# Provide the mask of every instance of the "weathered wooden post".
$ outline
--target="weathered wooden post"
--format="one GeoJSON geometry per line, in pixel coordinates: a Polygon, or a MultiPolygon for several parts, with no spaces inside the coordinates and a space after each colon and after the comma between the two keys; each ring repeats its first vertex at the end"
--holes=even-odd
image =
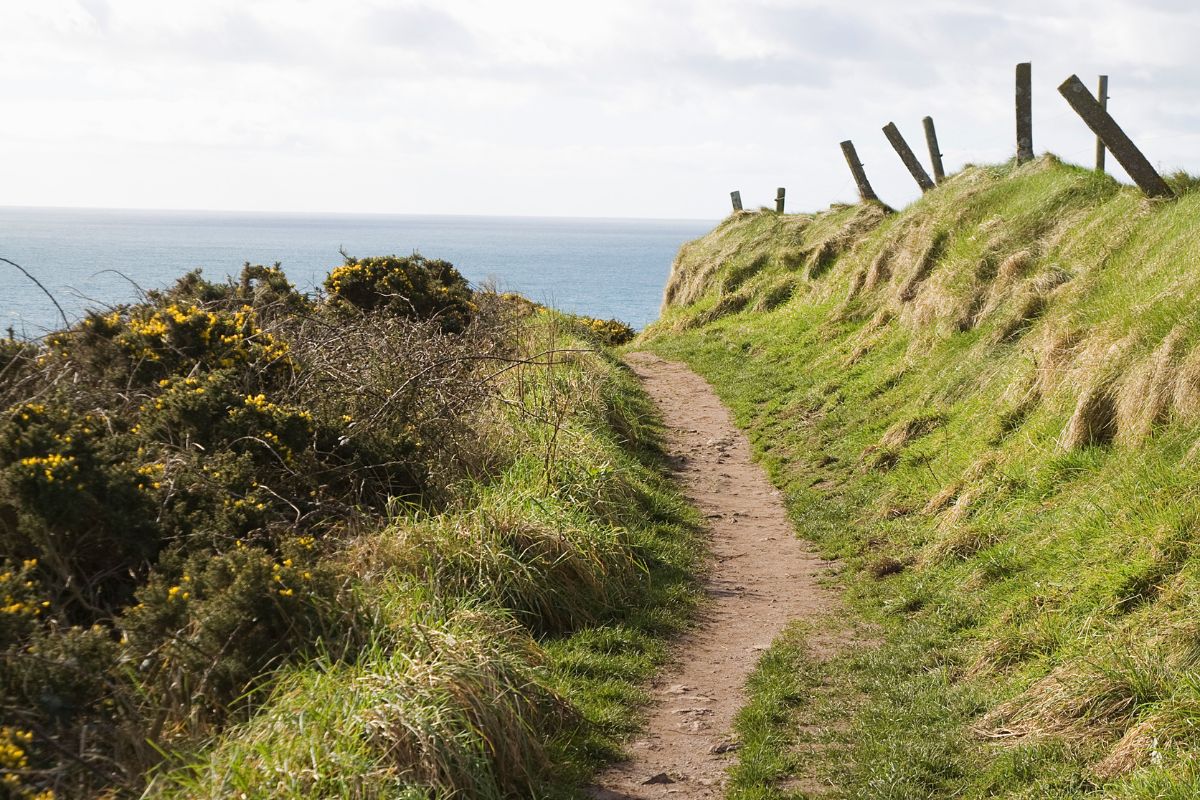
{"type": "Polygon", "coordinates": [[[893,122],[889,122],[882,130],[909,171],[924,193],[934,188],[934,183],[921,165],[893,122]]]}
{"type": "MultiPolygon", "coordinates": [[[[1108,75],[1099,75],[1098,86],[1097,99],[1102,109],[1107,110],[1108,90],[1108,75]]],[[[1097,136],[1096,147],[1096,171],[1101,172],[1105,172],[1105,155],[1106,149],[1102,140],[1097,136]]]]}
{"type": "Polygon", "coordinates": [[[866,176],[852,141],[847,140],[840,143],[841,148],[855,181],[862,202],[879,201],[866,176]]]}
{"type": "Polygon", "coordinates": [[[781,214],[784,213],[786,188],[782,187],[777,188],[776,203],[776,212],[781,214]]]}
{"type": "Polygon", "coordinates": [[[740,192],[736,190],[731,192],[731,199],[734,212],[739,212],[743,210],[742,202],[740,192]]]}
{"type": "Polygon", "coordinates": [[[1025,62],[1016,65],[1015,97],[1016,111],[1017,164],[1024,164],[1034,159],[1034,153],[1032,139],[1032,100],[1031,77],[1031,63],[1025,62]]]}
{"type": "Polygon", "coordinates": [[[1059,92],[1101,141],[1145,194],[1151,197],[1172,197],[1174,193],[1146,158],[1094,97],[1076,75],[1071,75],[1059,88],[1059,92]]]}
{"type": "Polygon", "coordinates": [[[945,179],[942,157],[938,143],[934,122],[930,116],[923,117],[923,124],[928,145],[935,182],[939,184],[943,183],[945,179]]]}

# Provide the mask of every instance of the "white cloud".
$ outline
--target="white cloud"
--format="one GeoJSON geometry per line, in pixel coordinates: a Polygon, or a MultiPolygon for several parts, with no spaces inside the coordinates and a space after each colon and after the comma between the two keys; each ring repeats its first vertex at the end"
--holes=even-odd
{"type": "Polygon", "coordinates": [[[409,2],[378,0],[176,0],[42,0],[0,4],[0,26],[11,34],[0,56],[0,151],[6,154],[0,204],[472,213],[522,213],[715,217],[724,213],[728,190],[739,187],[750,203],[766,202],[784,184],[792,207],[814,208],[854,194],[836,143],[852,137],[881,196],[898,205],[916,191],[878,129],[894,119],[920,153],[920,117],[933,114],[949,165],[1006,159],[1012,151],[1012,67],[1019,60],[1035,62],[1035,145],[1083,162],[1091,156],[1091,137],[1054,90],[1073,71],[1092,84],[1098,71],[1112,75],[1112,112],[1157,164],[1196,168],[1199,10],[1188,0],[1015,0],[967,5],[951,0],[843,3],[772,0],[612,0],[603,4],[545,0],[409,2]]]}

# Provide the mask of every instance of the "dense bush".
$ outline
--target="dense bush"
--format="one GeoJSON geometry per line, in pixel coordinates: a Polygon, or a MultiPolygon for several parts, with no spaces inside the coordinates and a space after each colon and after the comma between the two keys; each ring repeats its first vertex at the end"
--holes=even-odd
{"type": "Polygon", "coordinates": [[[127,458],[134,440],[127,433],[109,432],[99,415],[77,412],[68,405],[30,402],[14,406],[0,422],[0,548],[11,559],[40,561],[37,571],[55,590],[56,607],[65,608],[73,621],[90,623],[127,600],[136,577],[130,574],[130,567],[143,565],[156,558],[162,533],[155,523],[156,507],[150,492],[153,476],[146,467],[139,468],[127,458]]]}
{"type": "Polygon", "coordinates": [[[333,558],[348,535],[382,523],[394,498],[435,506],[451,484],[492,460],[469,427],[470,412],[489,396],[480,356],[504,352],[507,311],[491,295],[476,295],[450,264],[416,257],[351,260],[331,274],[327,299],[298,294],[278,267],[246,266],[239,280],[213,284],[196,272],[134,304],[94,313],[38,343],[5,343],[0,351],[0,679],[0,792],[23,798],[51,788],[60,796],[84,796],[109,786],[137,787],[145,770],[167,750],[198,740],[253,704],[260,678],[283,664],[318,653],[336,659],[362,645],[363,611],[333,558]]]}
{"type": "Polygon", "coordinates": [[[581,334],[606,346],[616,347],[632,341],[636,334],[632,327],[625,323],[615,319],[604,320],[580,315],[573,318],[581,334]]]}
{"type": "Polygon", "coordinates": [[[437,319],[445,332],[460,332],[469,323],[477,308],[472,299],[473,294],[465,279],[449,262],[429,259],[415,254],[405,257],[390,256],[359,259],[346,257],[345,264],[333,270],[324,283],[330,299],[336,305],[368,312],[383,309],[394,315],[437,319]]]}

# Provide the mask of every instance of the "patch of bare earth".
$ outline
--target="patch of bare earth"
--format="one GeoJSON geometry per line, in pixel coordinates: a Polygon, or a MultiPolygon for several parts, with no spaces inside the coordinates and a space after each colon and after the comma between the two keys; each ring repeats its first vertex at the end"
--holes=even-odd
{"type": "MultiPolygon", "coordinates": [[[[647,353],[633,353],[626,359],[660,409],[668,429],[667,446],[684,492],[705,517],[712,562],[704,583],[708,599],[695,626],[677,644],[673,662],[653,686],[656,697],[644,733],[629,745],[630,759],[603,771],[589,791],[593,798],[615,800],[639,798],[713,798],[723,796],[726,770],[736,755],[737,744],[731,729],[733,718],[744,703],[744,686],[761,653],[791,620],[825,618],[838,607],[833,592],[819,583],[829,565],[796,537],[778,491],[770,484],[762,468],[751,460],[750,445],[706,382],[685,366],[647,353]]],[[[838,649],[840,636],[812,642],[811,647],[838,649]]]]}

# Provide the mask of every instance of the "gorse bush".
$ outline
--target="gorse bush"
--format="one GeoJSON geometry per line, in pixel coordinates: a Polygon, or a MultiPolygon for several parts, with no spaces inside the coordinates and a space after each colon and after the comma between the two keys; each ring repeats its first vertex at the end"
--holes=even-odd
{"type": "Polygon", "coordinates": [[[497,303],[475,297],[450,264],[404,259],[410,283],[447,289],[403,304],[397,291],[348,315],[341,294],[322,300],[298,294],[278,267],[246,266],[239,281],[215,285],[195,272],[139,303],[89,315],[38,344],[8,342],[0,360],[0,560],[0,717],[18,736],[32,788],[49,786],[74,797],[111,783],[135,786],[139,772],[160,758],[156,749],[205,734],[236,712],[260,675],[284,662],[321,652],[335,656],[357,646],[360,606],[328,558],[341,538],[383,517],[393,496],[437,503],[438,489],[478,457],[462,415],[489,394],[475,357],[500,348],[507,312],[497,303]]]}
{"type": "Polygon", "coordinates": [[[75,329],[49,337],[50,357],[76,364],[106,380],[125,379],[140,384],[176,375],[187,375],[195,369],[243,369],[253,364],[265,374],[259,379],[268,380],[286,371],[290,364],[287,355],[287,346],[259,328],[254,308],[247,305],[232,311],[193,304],[182,305],[171,302],[163,306],[145,304],[104,314],[90,313],[75,329]]]}
{"type": "Polygon", "coordinates": [[[581,315],[572,317],[581,334],[588,338],[593,339],[606,346],[617,347],[629,343],[635,337],[636,333],[628,324],[615,319],[604,320],[581,315]]]}
{"type": "Polygon", "coordinates": [[[332,303],[338,307],[369,311],[384,309],[395,315],[430,319],[436,318],[445,332],[457,332],[464,329],[477,309],[472,300],[473,294],[466,281],[449,262],[428,259],[415,254],[407,257],[388,256],[359,259],[347,257],[345,264],[333,270],[325,281],[324,286],[332,303]]]}
{"type": "Polygon", "coordinates": [[[228,702],[245,690],[248,677],[258,676],[270,663],[316,654],[318,648],[339,658],[355,639],[345,630],[359,624],[352,599],[343,588],[340,576],[327,561],[318,557],[311,536],[281,543],[274,553],[261,546],[239,544],[229,551],[187,558],[177,578],[158,571],[137,591],[137,602],[122,615],[121,627],[125,645],[132,651],[146,654],[138,666],[141,687],[151,689],[154,706],[185,710],[192,725],[214,726],[223,720],[228,702]]]}

